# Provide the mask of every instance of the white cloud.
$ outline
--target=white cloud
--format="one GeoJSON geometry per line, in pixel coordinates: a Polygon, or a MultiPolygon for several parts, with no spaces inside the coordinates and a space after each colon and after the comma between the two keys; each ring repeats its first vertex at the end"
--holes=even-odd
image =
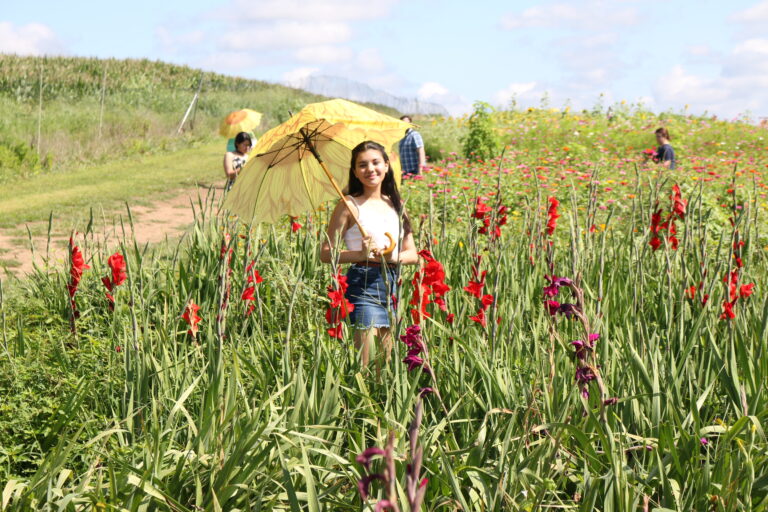
{"type": "Polygon", "coordinates": [[[702,76],[689,73],[682,66],[675,66],[672,70],[658,79],[654,87],[654,97],[661,106],[676,108],[683,104],[690,105],[694,112],[706,111],[732,117],[750,110],[753,114],[764,115],[768,107],[768,72],[764,66],[762,71],[743,70],[728,74],[725,66],[719,75],[712,77],[702,76]]]}
{"type": "Polygon", "coordinates": [[[300,61],[317,64],[322,64],[338,62],[347,60],[353,57],[354,53],[352,49],[348,47],[325,45],[319,46],[310,46],[299,48],[294,54],[300,61]]]}
{"type": "Polygon", "coordinates": [[[449,93],[448,89],[442,85],[436,82],[424,82],[418,90],[417,95],[420,100],[430,101],[432,98],[445,95],[449,93]]]}
{"type": "Polygon", "coordinates": [[[227,32],[220,37],[218,43],[220,48],[230,50],[280,49],[313,47],[320,42],[325,45],[336,44],[348,41],[351,36],[351,30],[347,24],[336,22],[317,22],[281,21],[279,22],[238,28],[227,32]]]}
{"type": "Polygon", "coordinates": [[[439,83],[435,82],[425,82],[418,88],[417,95],[418,100],[425,102],[436,103],[441,105],[446,108],[451,115],[459,116],[472,111],[472,102],[460,95],[452,92],[446,87],[439,83]]]}
{"type": "Polygon", "coordinates": [[[264,0],[257,2],[250,0],[235,0],[232,6],[225,9],[234,13],[238,16],[253,20],[298,20],[315,22],[320,21],[347,21],[379,18],[388,15],[392,6],[396,4],[398,0],[378,0],[363,2],[359,0],[264,0]]]}
{"type": "Polygon", "coordinates": [[[35,55],[58,54],[66,53],[63,43],[59,39],[51,28],[46,25],[38,23],[31,23],[20,26],[16,26],[9,22],[0,22],[0,52],[23,55],[35,55]]]}
{"type": "Polygon", "coordinates": [[[730,21],[741,24],[744,29],[751,33],[753,32],[763,34],[765,33],[765,27],[768,26],[768,0],[764,0],[748,8],[737,12],[730,16],[730,21]]]}
{"type": "Polygon", "coordinates": [[[505,88],[496,92],[494,96],[496,106],[507,107],[512,100],[519,101],[523,100],[525,101],[532,100],[534,95],[539,94],[537,99],[541,97],[541,94],[536,92],[538,83],[535,80],[530,82],[517,82],[511,83],[505,88]]]}
{"type": "Polygon", "coordinates": [[[735,13],[731,16],[732,21],[743,22],[768,22],[768,0],[764,0],[759,2],[751,7],[735,13]]]}
{"type": "Polygon", "coordinates": [[[634,25],[641,19],[637,8],[617,6],[617,2],[609,2],[605,0],[592,0],[585,2],[551,3],[527,8],[519,12],[511,12],[502,17],[501,24],[502,28],[509,30],[532,28],[554,27],[566,29],[602,29],[607,26],[628,25],[634,25]]]}

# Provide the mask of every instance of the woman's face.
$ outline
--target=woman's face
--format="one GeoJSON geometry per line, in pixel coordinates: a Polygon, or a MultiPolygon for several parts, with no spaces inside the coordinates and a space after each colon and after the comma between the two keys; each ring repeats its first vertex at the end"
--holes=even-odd
{"type": "Polygon", "coordinates": [[[658,133],[655,134],[657,143],[661,145],[663,144],[665,139],[664,138],[662,134],[658,133]]]}
{"type": "Polygon", "coordinates": [[[243,154],[247,154],[251,149],[251,142],[245,140],[236,145],[236,147],[237,151],[243,154]]]}
{"type": "Polygon", "coordinates": [[[355,165],[354,174],[358,178],[365,188],[371,188],[380,186],[383,181],[386,174],[389,170],[389,164],[385,161],[381,152],[374,149],[370,149],[358,154],[355,165]]]}

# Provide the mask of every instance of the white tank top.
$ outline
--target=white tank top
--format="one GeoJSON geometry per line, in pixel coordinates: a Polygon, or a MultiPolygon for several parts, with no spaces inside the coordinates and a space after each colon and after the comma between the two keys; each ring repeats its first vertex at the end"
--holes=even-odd
{"type": "MultiPolygon", "coordinates": [[[[351,196],[347,196],[357,207],[359,221],[368,234],[372,236],[377,246],[382,249],[389,247],[389,240],[384,233],[389,233],[393,238],[396,244],[395,248],[392,253],[392,257],[396,258],[399,250],[400,228],[399,218],[397,212],[392,208],[387,208],[387,213],[382,215],[381,211],[373,209],[365,203],[359,204],[355,198],[351,196]]],[[[362,236],[356,223],[345,232],[343,237],[347,250],[354,251],[358,251],[362,249],[362,236]]]]}

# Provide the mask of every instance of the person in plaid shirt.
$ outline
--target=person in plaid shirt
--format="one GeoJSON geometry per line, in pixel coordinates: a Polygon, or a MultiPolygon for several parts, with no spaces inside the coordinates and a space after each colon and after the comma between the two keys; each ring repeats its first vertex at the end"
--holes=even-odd
{"type": "MultiPolygon", "coordinates": [[[[405,136],[399,143],[399,155],[403,175],[411,174],[416,175],[420,174],[420,171],[426,168],[426,158],[423,140],[420,133],[410,127],[406,132],[405,136]]],[[[412,123],[411,117],[406,115],[400,118],[403,122],[412,123]]]]}

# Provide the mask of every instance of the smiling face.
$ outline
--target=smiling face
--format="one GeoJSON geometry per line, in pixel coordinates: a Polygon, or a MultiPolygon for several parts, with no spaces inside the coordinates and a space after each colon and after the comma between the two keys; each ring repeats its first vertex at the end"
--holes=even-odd
{"type": "Polygon", "coordinates": [[[382,153],[375,149],[369,149],[358,154],[355,164],[354,174],[362,184],[364,188],[373,188],[380,187],[387,172],[389,172],[389,164],[385,161],[382,153]]]}

